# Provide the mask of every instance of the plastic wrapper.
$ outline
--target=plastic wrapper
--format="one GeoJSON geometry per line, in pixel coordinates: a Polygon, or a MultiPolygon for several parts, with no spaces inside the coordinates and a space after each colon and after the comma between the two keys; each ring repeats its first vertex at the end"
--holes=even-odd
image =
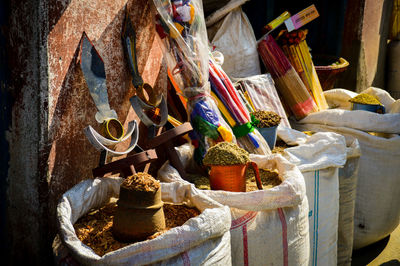
{"type": "Polygon", "coordinates": [[[290,128],[290,124],[287,117],[286,113],[274,85],[274,82],[270,74],[264,74],[262,75],[257,75],[241,79],[237,79],[235,83],[235,87],[243,91],[246,97],[246,93],[250,99],[251,103],[256,110],[275,111],[282,119],[280,124],[286,127],[290,128]]]}
{"type": "Polygon", "coordinates": [[[297,119],[303,118],[309,114],[318,111],[318,107],[297,73],[272,36],[267,35],[261,39],[258,44],[258,50],[263,62],[275,81],[276,86],[286,103],[297,119]]]}
{"type": "Polygon", "coordinates": [[[233,133],[222,117],[216,105],[213,101],[209,93],[208,72],[208,61],[209,55],[207,34],[204,19],[202,4],[202,0],[180,0],[176,1],[164,0],[153,0],[158,12],[157,30],[160,36],[165,42],[168,68],[172,70],[172,75],[179,76],[180,83],[183,88],[183,93],[187,100],[187,110],[194,130],[190,135],[196,148],[197,162],[201,163],[202,157],[210,146],[220,141],[235,141],[233,133]]]}
{"type": "Polygon", "coordinates": [[[168,51],[173,57],[175,65],[169,65],[173,75],[180,74],[183,81],[184,91],[195,87],[201,88],[205,86],[208,80],[208,41],[204,19],[201,0],[178,1],[160,0],[153,0],[159,15],[157,18],[157,30],[161,38],[165,38],[168,51]]]}
{"type": "Polygon", "coordinates": [[[222,117],[215,101],[210,95],[210,90],[208,85],[207,87],[201,88],[202,92],[195,89],[197,88],[192,88],[192,96],[189,97],[188,111],[190,115],[190,120],[194,130],[189,135],[195,148],[194,157],[195,161],[199,164],[202,164],[202,160],[207,150],[214,145],[221,141],[236,142],[236,139],[231,129],[222,117]]]}

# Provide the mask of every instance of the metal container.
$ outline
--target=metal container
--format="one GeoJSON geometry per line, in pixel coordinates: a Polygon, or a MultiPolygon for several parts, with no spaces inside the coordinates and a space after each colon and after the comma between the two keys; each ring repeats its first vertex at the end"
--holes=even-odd
{"type": "Polygon", "coordinates": [[[269,147],[271,150],[274,149],[276,141],[277,135],[277,127],[279,126],[272,126],[274,127],[261,128],[257,128],[257,129],[267,142],[269,147]]]}
{"type": "Polygon", "coordinates": [[[352,103],[352,110],[361,110],[373,112],[383,114],[385,113],[385,110],[384,106],[377,104],[368,104],[352,103]]]}
{"type": "Polygon", "coordinates": [[[117,204],[117,209],[114,217],[113,226],[113,234],[116,239],[122,242],[143,241],[149,236],[165,229],[165,219],[163,209],[163,203],[161,199],[161,187],[155,191],[138,191],[125,188],[121,186],[120,191],[120,197],[117,204]]]}

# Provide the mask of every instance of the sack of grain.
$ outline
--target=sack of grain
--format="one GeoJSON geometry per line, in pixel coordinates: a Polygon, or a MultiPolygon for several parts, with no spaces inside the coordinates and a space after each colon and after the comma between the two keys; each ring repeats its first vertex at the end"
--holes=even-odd
{"type": "Polygon", "coordinates": [[[59,228],[59,234],[53,244],[54,254],[59,263],[72,264],[74,258],[79,264],[114,265],[126,264],[133,265],[145,265],[149,264],[160,265],[231,265],[230,230],[231,218],[229,208],[219,204],[198,191],[191,185],[179,183],[162,184],[162,201],[177,204],[185,203],[190,206],[194,206],[201,211],[201,214],[188,220],[183,226],[173,228],[154,239],[135,243],[106,254],[101,257],[77,238],[73,225],[76,221],[91,209],[103,206],[113,197],[118,197],[122,178],[97,178],[83,181],[72,188],[63,195],[57,207],[57,216],[59,228]]]}
{"type": "Polygon", "coordinates": [[[356,192],[358,176],[359,162],[361,151],[359,143],[357,139],[348,138],[346,139],[347,151],[347,161],[343,168],[339,168],[339,211],[338,234],[338,252],[337,265],[350,266],[351,262],[353,246],[355,201],[356,201],[356,192]]]}
{"type": "MultiPolygon", "coordinates": [[[[208,37],[216,51],[221,52],[224,56],[222,67],[230,78],[242,78],[261,74],[260,66],[256,44],[256,39],[251,25],[246,15],[239,6],[232,9],[229,7],[231,3],[229,5],[222,8],[225,12],[221,13],[222,15],[227,14],[225,17],[218,16],[218,18],[214,14],[207,18],[206,21],[208,37]],[[216,19],[221,18],[220,22],[213,24],[216,19]]],[[[239,4],[246,1],[237,1],[239,4]]]]}
{"type": "MultiPolygon", "coordinates": [[[[283,182],[279,185],[267,190],[249,192],[203,191],[209,197],[224,205],[231,207],[232,223],[231,230],[232,262],[235,265],[306,265],[309,259],[308,209],[308,204],[305,189],[304,179],[298,168],[279,155],[251,155],[250,159],[256,162],[259,168],[272,169],[277,169],[283,182]]],[[[177,181],[188,184],[179,174],[168,162],[158,171],[158,178],[166,182],[177,181]]],[[[188,157],[189,150],[185,149],[185,157],[188,157]]]]}
{"type": "Polygon", "coordinates": [[[284,149],[283,156],[298,166],[305,178],[306,188],[309,205],[310,243],[311,247],[310,254],[310,265],[345,265],[351,262],[355,193],[357,168],[360,155],[359,146],[357,140],[345,144],[344,137],[335,133],[324,132],[309,136],[303,133],[289,128],[278,127],[278,136],[289,145],[298,145],[284,149]]]}
{"type": "MultiPolygon", "coordinates": [[[[400,180],[399,176],[400,168],[399,160],[400,156],[400,117],[397,106],[400,101],[395,101],[385,91],[370,87],[366,92],[377,95],[386,108],[387,114],[380,114],[364,111],[350,111],[339,109],[328,110],[311,114],[293,126],[300,130],[325,131],[335,132],[344,136],[348,142],[354,139],[358,139],[362,155],[359,160],[359,164],[354,221],[354,248],[358,249],[378,241],[389,235],[397,226],[400,220],[400,180]],[[377,132],[386,136],[378,137],[375,133],[371,134],[367,132],[377,132]]],[[[329,104],[330,97],[326,97],[329,104]]]]}

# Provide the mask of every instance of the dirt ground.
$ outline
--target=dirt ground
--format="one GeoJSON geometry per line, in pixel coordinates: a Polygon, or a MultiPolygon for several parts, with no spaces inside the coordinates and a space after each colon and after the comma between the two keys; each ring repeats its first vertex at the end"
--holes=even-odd
{"type": "Polygon", "coordinates": [[[387,266],[392,265],[400,265],[400,224],[396,229],[391,235],[376,243],[353,252],[352,262],[352,266],[370,265],[372,266],[379,265],[383,265],[387,266]]]}

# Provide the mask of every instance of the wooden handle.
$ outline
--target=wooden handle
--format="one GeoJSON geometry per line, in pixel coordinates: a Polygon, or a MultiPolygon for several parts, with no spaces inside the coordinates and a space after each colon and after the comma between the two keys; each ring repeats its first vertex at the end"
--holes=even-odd
{"type": "Polygon", "coordinates": [[[115,161],[93,169],[92,173],[94,177],[101,177],[108,173],[117,172],[122,173],[125,177],[136,173],[134,168],[147,163],[155,160],[158,158],[154,149],[151,150],[149,150],[139,153],[135,154],[126,158],[115,161]]]}

